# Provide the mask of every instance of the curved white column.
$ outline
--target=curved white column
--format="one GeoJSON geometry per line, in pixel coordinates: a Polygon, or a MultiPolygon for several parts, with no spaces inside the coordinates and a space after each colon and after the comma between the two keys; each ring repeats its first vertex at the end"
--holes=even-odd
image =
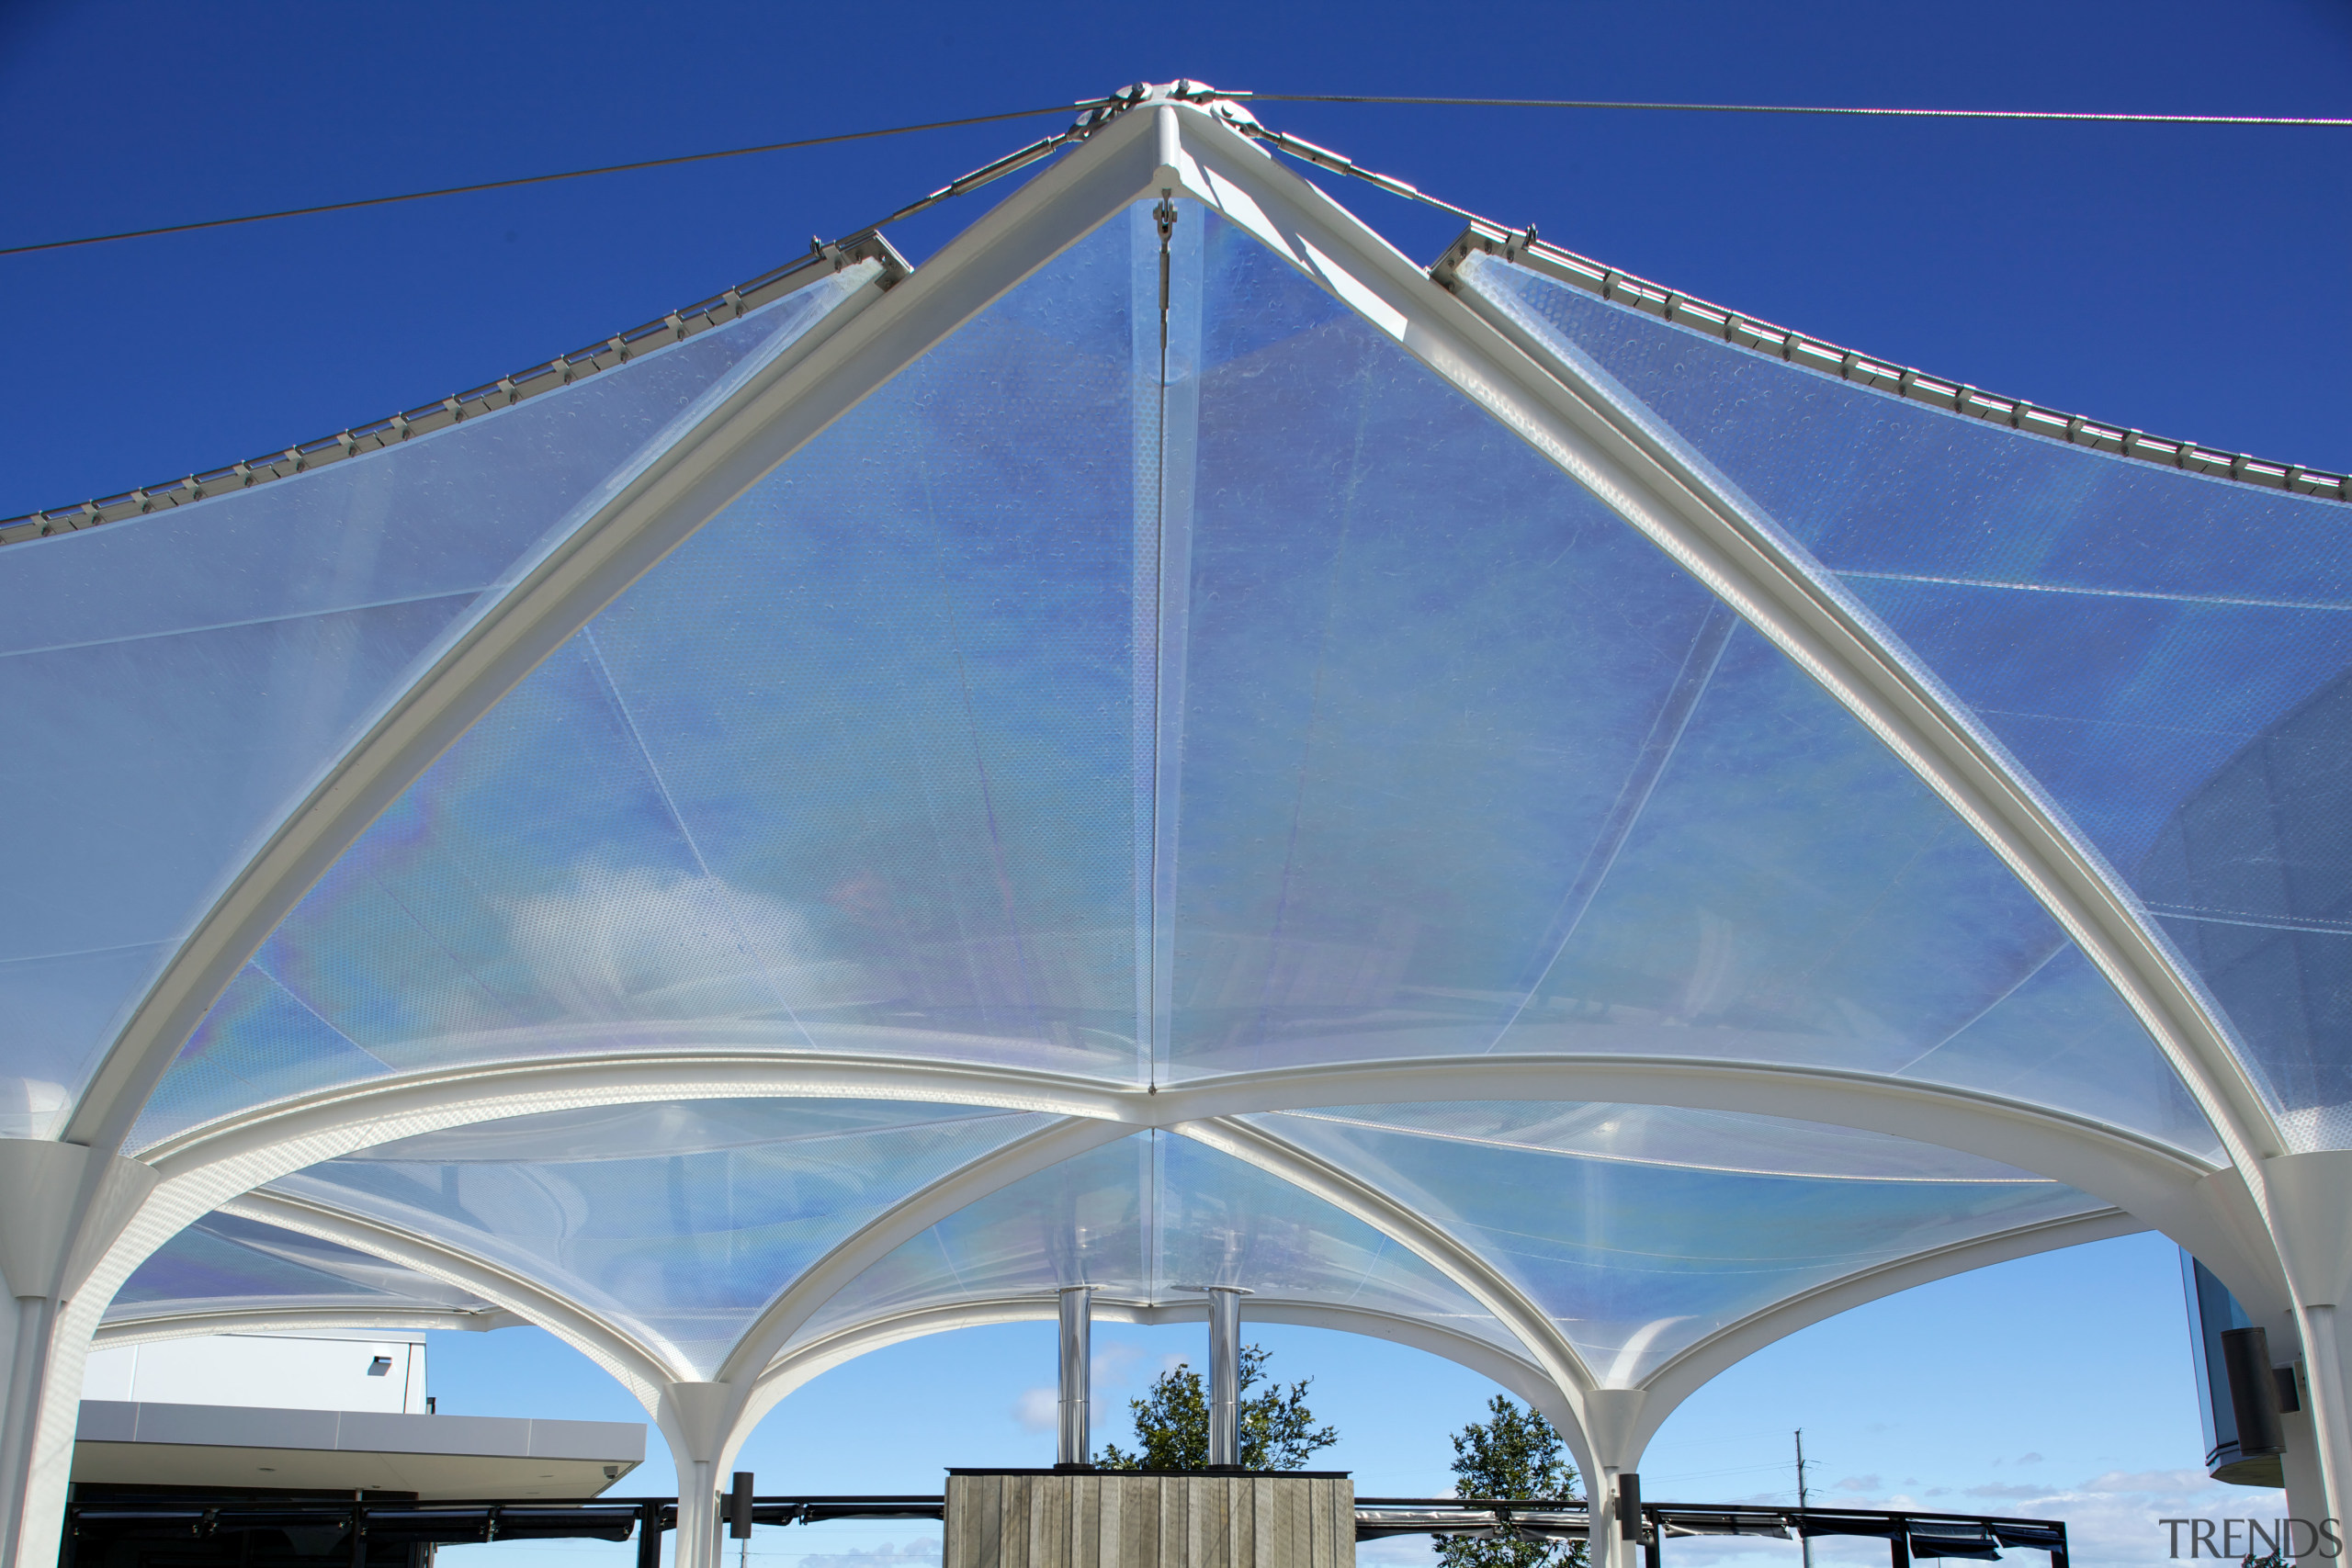
{"type": "Polygon", "coordinates": [[[0,1275],[7,1295],[6,1360],[0,1362],[0,1564],[43,1562],[57,1551],[59,1521],[70,1469],[70,1422],[60,1443],[60,1411],[77,1414],[82,1371],[88,1346],[86,1326],[112,1296],[115,1284],[104,1276],[105,1251],[134,1219],[158,1180],[152,1168],[75,1145],[39,1140],[0,1140],[0,1275]]]}
{"type": "Polygon", "coordinates": [[[657,1420],[673,1454],[677,1478],[677,1513],[673,1541],[673,1568],[720,1568],[721,1548],[718,1503],[718,1480],[735,1445],[729,1441],[737,1391],[725,1384],[705,1382],[679,1382],[666,1386],[657,1407],[657,1420]]]}
{"type": "Polygon", "coordinates": [[[2312,1396],[2312,1424],[2317,1439],[2322,1483],[2329,1515],[2342,1520],[2352,1499],[2352,1385],[2347,1385],[2344,1308],[2352,1304],[2352,1150],[2280,1156],[2268,1162],[2267,1187],[2281,1256],[2290,1285],[2312,1396]]]}

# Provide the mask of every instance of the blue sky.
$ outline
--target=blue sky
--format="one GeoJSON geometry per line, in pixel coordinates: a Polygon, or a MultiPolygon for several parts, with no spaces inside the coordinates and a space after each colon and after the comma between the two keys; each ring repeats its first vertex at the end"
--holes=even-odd
{"type": "MultiPolygon", "coordinates": [[[[1176,73],[1255,89],[2341,115],[2352,109],[2352,8],[2336,0],[2239,0],[2224,9],[2168,0],[1838,0],[1805,5],[1550,0],[1461,7],[1052,0],[1006,6],[413,3],[393,15],[358,7],[11,0],[0,8],[0,236],[21,243],[1081,98],[1176,73]]],[[[2352,254],[2352,130],[1939,123],[1285,105],[1268,119],[1479,210],[1634,271],[1848,345],[2070,412],[2319,468],[2352,468],[2346,262],[2352,254]]],[[[697,299],[865,222],[1058,122],[1044,119],[0,261],[12,374],[0,380],[0,516],[82,500],[262,453],[479,384],[697,299]]],[[[1435,254],[1454,225],[1359,187],[1349,197],[1414,254],[1435,254]]],[[[897,232],[918,261],[974,216],[983,196],[897,232]]]]}
{"type": "MultiPolygon", "coordinates": [[[[1718,1379],[1669,1418],[1642,1464],[1645,1493],[1660,1500],[1793,1502],[1792,1429],[1804,1427],[1816,1502],[1853,1506],[1917,1506],[2068,1519],[2082,1563],[2156,1562],[2165,1550],[2155,1518],[2190,1513],[2271,1516],[2278,1495],[2205,1482],[2176,1248],[2155,1236],[2137,1235],[1999,1266],[1886,1298],[1788,1337],[1718,1379]]],[[[881,1351],[828,1373],[788,1399],[752,1435],[740,1461],[765,1492],[933,1492],[945,1465],[1051,1463],[1052,1325],[1043,1323],[948,1334],[881,1351]]],[[[1341,1438],[1317,1463],[1352,1471],[1361,1495],[1440,1495],[1451,1486],[1449,1433],[1480,1416],[1493,1385],[1453,1365],[1391,1344],[1319,1331],[1268,1325],[1246,1328],[1284,1380],[1311,1377],[1310,1405],[1341,1438]]],[[[639,1419],[634,1402],[591,1363],[537,1330],[435,1335],[428,1350],[432,1386],[444,1412],[639,1419]]],[[[769,1568],[888,1568],[900,1559],[936,1563],[936,1529],[875,1523],[761,1530],[752,1555],[769,1568]]],[[[1204,1328],[1096,1329],[1097,1438],[1129,1442],[1125,1405],[1171,1358],[1202,1364],[1204,1328]]],[[[1792,1544],[1674,1542],[1670,1558],[1716,1568],[1794,1563],[1792,1544]]],[[[501,1551],[502,1568],[623,1568],[627,1549],[583,1544],[501,1551]]],[[[666,1494],[670,1462],[653,1433],[646,1467],[616,1490],[666,1494]]],[[[1883,1562],[1883,1545],[1816,1543],[1822,1564],[1883,1562]]],[[[1426,1543],[1414,1540],[1365,1548],[1366,1564],[1426,1562],[1426,1543]]]]}
{"type": "MultiPolygon", "coordinates": [[[[384,8],[8,1],[0,6],[0,245],[1078,98],[1176,73],[1256,89],[2322,115],[2352,114],[2352,6],[2336,0],[1757,4],[1236,5],[414,5],[384,8]]],[[[1560,243],[1805,332],[2051,407],[2317,468],[2352,469],[2352,130],[1970,124],[1276,105],[1265,118],[1560,243]]],[[[0,516],[107,493],[285,446],[539,362],[756,274],[1059,123],[1016,123],[0,261],[12,373],[0,378],[0,516]]],[[[2154,1560],[2159,1513],[2267,1510],[2267,1495],[2203,1486],[2176,1260],[2168,1244],[2138,1237],[2006,1266],[1861,1309],[1791,1338],[1719,1381],[1669,1423],[1643,1468],[1655,1497],[1786,1496],[1788,1431],[1803,1425],[1832,1497],[2060,1514],[2076,1521],[2086,1562],[2154,1560]]],[[[932,1490],[941,1465],[1047,1458],[1049,1437],[1018,1418],[1052,1364],[1044,1328],[978,1331],[899,1348],[829,1374],[771,1416],[745,1456],[766,1490],[932,1490]]],[[[1309,1375],[1365,1491],[1421,1492],[1444,1483],[1445,1432],[1473,1416],[1487,1391],[1465,1372],[1382,1344],[1265,1329],[1284,1374],[1309,1375]]],[[[437,1337],[434,1391],[450,1411],[638,1418],[617,1386],[543,1334],[437,1337]]],[[[850,1568],[935,1561],[935,1538],[893,1526],[760,1540],[755,1556],[850,1568]]],[[[1105,1377],[1122,1395],[1198,1334],[1104,1330],[1105,1377]]],[[[1355,186],[1340,194],[1412,254],[1433,255],[1453,225],[1355,186]]],[[[985,197],[911,222],[893,237],[918,262],[982,209],[985,197]]],[[[657,1451],[646,1489],[669,1486],[657,1451]]]]}

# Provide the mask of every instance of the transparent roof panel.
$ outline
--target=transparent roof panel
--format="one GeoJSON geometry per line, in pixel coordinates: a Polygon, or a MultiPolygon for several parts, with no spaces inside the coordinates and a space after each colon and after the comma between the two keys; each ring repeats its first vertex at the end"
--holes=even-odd
{"type": "Polygon", "coordinates": [[[1911,1076],[2051,1104],[2209,1153],[2214,1139],[2144,1031],[1988,849],[1819,687],[1565,475],[1248,236],[1212,218],[1205,256],[1177,902],[1169,1072],[1178,1077],[1291,1063],[1492,1051],[1708,1055],[1911,1076]]]}
{"type": "Polygon", "coordinates": [[[1709,1335],[1822,1284],[1913,1255],[2104,1208],[2080,1191],[1984,1160],[1894,1137],[1745,1114],[1609,1105],[1484,1103],[1357,1107],[1252,1115],[1250,1122],[1355,1176],[1470,1245],[1549,1314],[1604,1386],[1634,1386],[1709,1335]]]}
{"type": "Polygon", "coordinates": [[[1547,971],[1496,1043],[1499,1051],[1610,1051],[1818,1066],[1944,1083],[2061,1107],[2217,1157],[2214,1136],[2141,1024],[2033,898],[1965,825],[1820,687],[1749,627],[1730,635],[1640,813],[1616,844],[1612,864],[1566,930],[1547,971]]]}
{"type": "Polygon", "coordinates": [[[866,278],[864,271],[839,275],[729,323],[525,401],[391,447],[97,529],[10,546],[0,561],[0,789],[40,808],[11,813],[0,836],[0,1137],[53,1135],[116,1025],[211,899],[323,773],[486,602],[618,489],[750,371],[766,361],[866,278]]]}
{"type": "Polygon", "coordinates": [[[364,1253],[233,1214],[213,1213],[181,1231],[142,1263],[118,1292],[106,1316],[108,1322],[186,1313],[258,1310],[276,1305],[311,1308],[348,1304],[357,1310],[395,1310],[406,1306],[483,1311],[488,1303],[445,1282],[364,1253]]]}
{"type": "Polygon", "coordinates": [[[1710,625],[1711,596],[1534,451],[1237,227],[1208,218],[1184,723],[1170,1075],[1181,1077],[1310,1060],[1484,1050],[1541,967],[1545,934],[1710,625]]]}
{"type": "Polygon", "coordinates": [[[1106,1303],[1127,1305],[1197,1304],[1203,1298],[1183,1287],[1211,1282],[1242,1283],[1256,1292],[1243,1311],[1272,1303],[1342,1307],[1433,1323],[1462,1335],[1516,1349],[1508,1333],[1462,1289],[1363,1223],[1253,1167],[1176,1134],[1152,1131],[1111,1144],[992,1193],[894,1251],[839,1293],[796,1336],[786,1352],[846,1329],[949,1306],[1025,1301],[1043,1314],[1062,1284],[1095,1283],[1106,1303]]]}
{"type": "Polygon", "coordinates": [[[272,1184],[271,1191],[323,1204],[444,1243],[541,1285],[631,1333],[690,1376],[709,1377],[760,1310],[827,1252],[893,1205],[1049,1122],[1043,1115],[900,1101],[749,1100],[598,1108],[513,1118],[424,1135],[322,1163],[272,1184]]]}
{"type": "Polygon", "coordinates": [[[1131,682],[1138,229],[1157,258],[1149,220],[1121,215],[964,326],[727,509],[500,703],[354,847],[276,933],[170,1071],[140,1133],[146,1141],[258,1099],[417,1067],[547,1054],[696,1046],[881,1050],[915,1056],[1037,1066],[1136,1082],[1131,682]]]}
{"type": "MultiPolygon", "coordinates": [[[[326,874],[235,979],[164,1078],[134,1144],[284,1097],[399,1074],[545,1057],[755,1050],[1061,1072],[1125,1089],[1250,1070],[1492,1055],[1677,1058],[1840,1070],[2007,1096],[2209,1155],[2216,1143],[2143,1030],[1992,852],[1826,692],[1589,493],[1253,237],[1184,202],[1170,246],[1163,359],[1159,236],[1147,203],[1117,214],[893,377],[669,556],[498,703],[326,874]]],[[[1253,1121],[1459,1235],[1536,1302],[1607,1382],[1634,1383],[1726,1325],[1857,1270],[2098,1208],[2074,1190],[1948,1150],[1767,1118],[1604,1106],[1460,1104],[1280,1112],[1253,1121]]],[[[863,1224],[1049,1120],[986,1106],[750,1099],[565,1111],[453,1128],[311,1167],[274,1190],[445,1243],[599,1314],[691,1377],[708,1377],[765,1305],[863,1224]]],[[[1132,1135],[979,1200],[875,1265],[805,1325],[796,1344],[936,1306],[1029,1303],[1077,1280],[1153,1307],[1227,1280],[1279,1303],[1419,1318],[1508,1348],[1511,1337],[1460,1287],[1364,1224],[1247,1163],[1165,1131],[1132,1135]]],[[[2326,745],[2319,708],[2235,794],[2146,828],[2188,889],[2222,860],[2235,812],[2326,745]]]]}
{"type": "Polygon", "coordinates": [[[1569,361],[1589,367],[1657,430],[1724,478],[1899,637],[2130,884],[2228,1012],[2245,1054],[2299,1146],[2352,1146],[2352,1035],[2342,999],[2352,993],[2352,886],[2336,784],[2348,739],[2337,691],[2352,665],[2352,530],[2344,506],[2123,458],[2010,430],[1770,359],[1483,255],[1464,265],[1464,279],[1569,361]]]}
{"type": "Polygon", "coordinates": [[[1905,1076],[2052,1105],[2209,1155],[2215,1141],[2140,1025],[1987,849],[1826,694],[1589,494],[1250,236],[1187,203],[1172,247],[1166,397],[1159,392],[1158,236],[1144,205],[1111,220],[966,325],[723,513],[505,698],[323,878],[225,995],[164,1082],[140,1134],[150,1139],[258,1100],[393,1072],[543,1055],[711,1047],[847,1051],[1049,1068],[1127,1083],[1291,1065],[1496,1052],[1696,1055],[1905,1076]]]}

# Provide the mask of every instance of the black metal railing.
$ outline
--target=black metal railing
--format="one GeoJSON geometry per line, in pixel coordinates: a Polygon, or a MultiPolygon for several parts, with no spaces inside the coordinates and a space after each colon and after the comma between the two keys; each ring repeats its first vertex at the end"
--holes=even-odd
{"type": "MultiPolygon", "coordinates": [[[[1730,1504],[1644,1504],[1638,1535],[1649,1568],[1659,1568],[1664,1541],[1680,1538],[1753,1536],[1782,1539],[1835,1536],[1883,1539],[1889,1543],[1891,1568],[1909,1568],[1915,1558],[1996,1560],[2004,1547],[2048,1551],[2052,1568],[2068,1568],[2068,1545],[2064,1521],[1906,1510],[1867,1510],[1730,1504]]],[[[1582,1540],[1589,1525],[1588,1504],[1580,1498],[1534,1500],[1360,1497],[1356,1501],[1356,1534],[1359,1540],[1402,1534],[1453,1534],[1582,1540]]]]}
{"type": "MultiPolygon", "coordinates": [[[[592,1539],[636,1542],[638,1568],[660,1568],[662,1533],[677,1528],[677,1501],[667,1497],[421,1501],[380,1495],[350,1498],[205,1495],[183,1493],[81,1495],[67,1505],[62,1568],[71,1568],[87,1547],[114,1563],[118,1542],[145,1548],[144,1555],[185,1564],[204,1562],[254,1568],[300,1563],[396,1568],[419,1561],[422,1547],[517,1540],[592,1539]]],[[[1659,1568],[1664,1542],[1677,1538],[1847,1536],[1886,1540],[1892,1568],[1909,1568],[1915,1558],[1996,1560],[2004,1548],[2048,1551],[2052,1568],[2068,1568],[2066,1528],[2063,1521],[1938,1512],[1659,1503],[1642,1506],[1638,1535],[1649,1568],[1659,1568]]],[[[1585,1499],[1358,1497],[1354,1529],[1359,1541],[1408,1533],[1581,1540],[1590,1525],[1585,1499]]],[[[876,1518],[941,1519],[942,1494],[777,1495],[752,1499],[752,1523],[771,1526],[876,1518]]],[[[727,1523],[730,1501],[722,1495],[716,1515],[727,1523]]]]}

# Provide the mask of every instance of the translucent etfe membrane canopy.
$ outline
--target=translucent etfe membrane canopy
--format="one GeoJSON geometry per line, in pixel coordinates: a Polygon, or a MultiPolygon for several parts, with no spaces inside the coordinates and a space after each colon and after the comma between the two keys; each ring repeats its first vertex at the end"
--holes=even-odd
{"type": "Polygon", "coordinates": [[[1363,1222],[1262,1170],[1183,1136],[1153,1131],[1114,1143],[991,1193],[898,1248],[831,1300],[786,1346],[786,1358],[842,1333],[966,1307],[1024,1304],[1034,1313],[1065,1285],[1093,1284],[1098,1308],[1199,1306],[1203,1283],[1243,1283],[1254,1292],[1250,1310],[1325,1306],[1431,1325],[1452,1334],[1516,1349],[1509,1332],[1459,1286],[1363,1222]]]}
{"type": "Polygon", "coordinates": [[[187,1046],[149,1108],[146,1139],[274,1097],[403,1071],[518,1057],[695,1047],[855,1053],[1051,1069],[1115,1083],[1193,1082],[1235,1070],[1494,1053],[1691,1057],[1838,1068],[1957,1086],[2063,1110],[2207,1154],[2213,1138],[2140,1025],[1989,850],[1833,700],[1594,498],[1252,236],[1190,204],[1171,234],[1167,389],[1159,394],[1158,231],[1139,203],[1002,298],[761,482],[623,596],[471,730],[287,919],[187,1046]]]}
{"type": "Polygon", "coordinates": [[[1589,495],[1366,323],[1234,228],[1206,223],[1199,400],[1168,1072],[1177,1078],[1279,1064],[1493,1052],[1693,1056],[1829,1066],[1959,1085],[2069,1110],[2207,1152],[2212,1136],[2143,1029],[2011,875],[1956,818],[1815,684],[1589,495]]]}
{"type": "Polygon", "coordinates": [[[1909,1256],[2099,1211],[2106,1205],[2072,1189],[1993,1162],[1890,1136],[1750,1115],[1635,1106],[1486,1103],[1354,1107],[1252,1115],[1248,1120],[1350,1173],[1475,1247],[1552,1318],[1602,1386],[1637,1386],[1674,1356],[1712,1334],[1806,1291],[1909,1256]]]}
{"type": "Polygon", "coordinates": [[[432,1242],[581,1306],[627,1333],[685,1377],[708,1377],[763,1306],[802,1272],[885,1210],[1043,1124],[1036,1114],[891,1101],[759,1100],[615,1107],[508,1119],[424,1135],[326,1162],[274,1183],[267,1192],[432,1242]]]}
{"type": "MultiPolygon", "coordinates": [[[[0,1035],[32,1130],[50,1130],[117,1015],[252,846],[467,626],[549,652],[436,757],[377,777],[394,802],[303,893],[183,1041],[127,1145],[162,1180],[96,1280],[207,1204],[229,1204],[150,1257],[115,1311],[198,1317],[296,1301],[518,1314],[594,1353],[717,1471],[765,1392],[895,1337],[1049,1311],[1056,1290],[1089,1284],[1104,1310],[1158,1321],[1232,1283],[1269,1319],[1364,1329],[1460,1357],[1611,1442],[1593,1389],[1645,1386],[1655,1420],[1714,1367],[1838,1305],[1959,1268],[2148,1224],[2233,1247],[2248,1229],[2208,1171],[2231,1158],[2135,1012],[1973,828],[1825,686],[1657,546],[1678,527],[1557,437],[1577,366],[1742,490],[1974,712],[2203,966],[2305,1137],[2334,1094],[2324,1007],[2335,758],[2352,736],[2329,562],[2311,504],[2056,448],[1762,362],[1473,257],[1469,310],[1205,110],[1154,101],[1112,119],[910,278],[810,332],[855,275],[548,396],[390,451],[141,522],[0,553],[0,624],[63,673],[8,683],[24,726],[96,782],[62,820],[11,827],[22,958],[0,964],[0,1035]],[[599,611],[513,584],[602,505],[655,460],[736,486],[599,611]],[[2255,986],[2290,950],[2302,979],[2255,986]],[[1164,208],[1158,156],[1185,155],[1164,208]]],[[[2213,1265],[2270,1286],[2251,1253],[2213,1265]]]]}
{"type": "Polygon", "coordinates": [[[2342,505],[2156,467],[1996,426],[1750,353],[1487,255],[1464,263],[1460,277],[1566,360],[1583,367],[1812,557],[1973,715],[2126,882],[2226,1011],[2240,1050],[2298,1147],[2352,1147],[2352,883],[2343,755],[2352,738],[2352,537],[2342,505]]]}
{"type": "Polygon", "coordinates": [[[141,1141],[262,1099],[404,1070],[516,1056],[718,1045],[794,1052],[839,1049],[1055,1068],[1133,1084],[1144,1077],[1135,1042],[1134,533],[1138,443],[1136,273],[1148,263],[1156,346],[1157,239],[1148,221],[1121,218],[986,310],[731,505],[514,691],[351,850],[241,975],[153,1100],[141,1141]]]}
{"type": "Polygon", "coordinates": [[[458,1287],[348,1247],[227,1213],[215,1213],[179,1233],[142,1265],[117,1294],[106,1320],[112,1325],[212,1313],[254,1313],[275,1307],[314,1309],[345,1306],[356,1313],[392,1312],[407,1307],[478,1312],[490,1310],[487,1303],[458,1287]]]}
{"type": "Polygon", "coordinates": [[[517,405],[312,471],[93,531],[14,545],[0,557],[0,788],[31,807],[8,814],[0,839],[0,1136],[54,1136],[114,1029],[207,906],[328,768],[483,604],[685,431],[735,385],[864,281],[871,267],[842,272],[736,321],[517,405]]]}

